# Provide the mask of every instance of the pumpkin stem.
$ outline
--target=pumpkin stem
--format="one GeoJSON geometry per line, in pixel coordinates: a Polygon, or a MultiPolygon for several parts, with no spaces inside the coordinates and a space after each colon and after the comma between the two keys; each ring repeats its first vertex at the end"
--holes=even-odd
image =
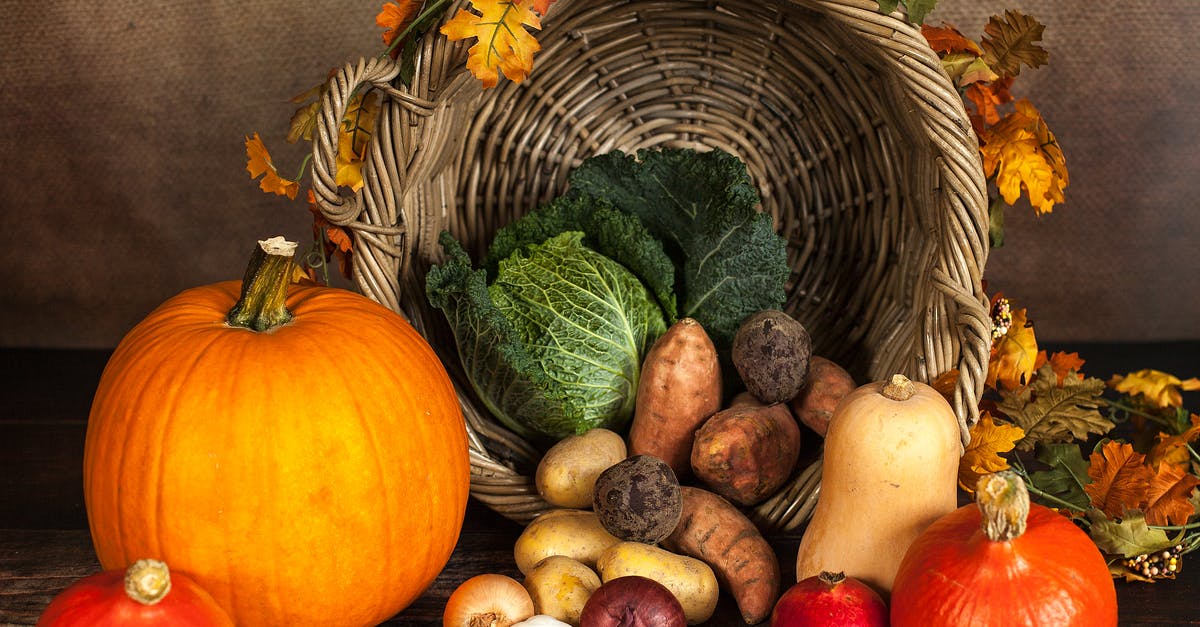
{"type": "Polygon", "coordinates": [[[125,592],[133,600],[145,605],[153,605],[159,602],[167,595],[171,588],[169,569],[164,562],[152,559],[143,559],[137,561],[126,570],[124,581],[125,592]]]}
{"type": "Polygon", "coordinates": [[[912,397],[916,392],[916,387],[908,378],[901,374],[894,374],[889,381],[885,383],[882,387],[881,393],[887,398],[897,401],[905,401],[912,397]]]}
{"type": "Polygon", "coordinates": [[[1021,535],[1025,532],[1030,503],[1027,487],[1022,479],[1013,471],[1007,470],[981,477],[976,486],[976,502],[982,513],[982,530],[991,541],[1006,542],[1021,535]]]}
{"type": "Polygon", "coordinates": [[[281,236],[259,241],[254,250],[243,280],[240,298],[227,315],[228,324],[257,331],[266,331],[289,322],[293,318],[285,303],[288,287],[291,282],[293,259],[297,245],[281,236]]]}

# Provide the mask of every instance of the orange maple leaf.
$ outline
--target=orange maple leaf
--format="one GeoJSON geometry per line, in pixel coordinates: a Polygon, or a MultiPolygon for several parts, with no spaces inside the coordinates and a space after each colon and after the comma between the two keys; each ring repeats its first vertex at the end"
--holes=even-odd
{"type": "Polygon", "coordinates": [[[1114,375],[1107,384],[1114,390],[1132,395],[1141,395],[1150,403],[1158,407],[1182,407],[1182,391],[1193,391],[1200,390],[1200,380],[1194,377],[1187,380],[1181,380],[1177,377],[1168,373],[1152,369],[1144,369],[1124,375],[1114,375]]]}
{"type": "Polygon", "coordinates": [[[1015,447],[1017,441],[1024,437],[1025,433],[1019,426],[1005,424],[996,424],[989,412],[983,411],[979,420],[970,430],[970,441],[960,460],[958,474],[959,486],[967,492],[973,492],[975,486],[981,476],[1009,468],[1008,462],[998,454],[1010,451],[1015,447]]]}
{"type": "Polygon", "coordinates": [[[1159,470],[1165,465],[1173,466],[1185,471],[1191,467],[1191,454],[1187,445],[1200,437],[1200,415],[1191,414],[1191,426],[1181,434],[1173,435],[1162,433],[1158,435],[1158,441],[1148,455],[1148,463],[1154,470],[1159,470]]]}
{"type": "Polygon", "coordinates": [[[1008,103],[1013,100],[1010,90],[1013,80],[1012,76],[988,82],[973,82],[965,89],[965,97],[975,105],[974,111],[969,114],[977,134],[982,135],[987,127],[998,123],[1001,118],[999,111],[999,107],[1008,103]]]}
{"type": "Polygon", "coordinates": [[[1141,509],[1146,502],[1153,471],[1143,463],[1145,458],[1141,453],[1136,453],[1130,444],[1110,440],[1104,443],[1100,451],[1094,452],[1090,455],[1088,474],[1092,481],[1083,488],[1091,499],[1091,504],[1111,518],[1124,517],[1126,509],[1141,509]]]}
{"type": "Polygon", "coordinates": [[[993,343],[990,356],[986,384],[996,389],[1002,386],[1012,389],[1029,382],[1034,372],[1038,351],[1036,338],[1032,324],[1028,323],[1025,309],[1012,310],[1012,321],[1006,333],[993,343]]]}
{"type": "Polygon", "coordinates": [[[556,0],[533,0],[533,7],[540,15],[545,16],[548,11],[550,7],[556,0]]]}
{"type": "Polygon", "coordinates": [[[452,41],[474,38],[478,41],[469,50],[467,67],[482,83],[485,88],[496,87],[501,72],[510,80],[521,83],[532,70],[533,54],[540,50],[540,45],[527,28],[540,29],[540,20],[534,9],[533,0],[472,0],[471,5],[478,13],[461,8],[456,15],[442,26],[440,32],[452,41]]]}
{"type": "MultiPolygon", "coordinates": [[[[423,3],[423,0],[398,0],[398,2],[388,2],[383,4],[380,12],[375,19],[377,25],[385,29],[381,36],[385,46],[390,46],[396,38],[410,26],[416,17],[423,3]]],[[[398,45],[392,52],[393,58],[401,52],[398,45]]]]}
{"type": "Polygon", "coordinates": [[[279,176],[270,156],[257,131],[252,137],[245,137],[245,146],[248,159],[246,168],[253,180],[261,176],[260,187],[264,192],[272,193],[294,199],[299,189],[299,183],[279,176]]]}
{"type": "Polygon", "coordinates": [[[983,51],[977,43],[969,39],[953,26],[943,22],[942,26],[938,27],[922,24],[921,33],[928,43],[933,51],[940,54],[946,54],[958,52],[965,52],[977,57],[982,55],[983,51]]]}
{"type": "Polygon", "coordinates": [[[1086,361],[1080,358],[1077,352],[1068,353],[1064,352],[1056,352],[1052,355],[1048,357],[1046,351],[1039,351],[1035,362],[1034,371],[1038,370],[1045,364],[1049,362],[1057,377],[1057,383],[1061,388],[1064,378],[1071,373],[1075,373],[1075,376],[1081,379],[1084,377],[1078,373],[1086,361]]]}
{"type": "MultiPolygon", "coordinates": [[[[339,270],[345,278],[350,279],[352,270],[353,241],[351,236],[346,229],[328,221],[317,205],[314,192],[310,189],[308,193],[308,206],[313,215],[313,233],[315,241],[323,243],[323,257],[325,264],[335,257],[339,260],[339,270]]],[[[309,274],[310,278],[316,281],[315,275],[309,274]]]]}
{"type": "Polygon", "coordinates": [[[1006,203],[1013,205],[1024,190],[1033,206],[1039,214],[1052,212],[1054,204],[1064,202],[1063,190],[1069,183],[1064,156],[1053,135],[1046,125],[1039,111],[1025,98],[1014,103],[1016,110],[1003,117],[997,124],[985,130],[980,138],[985,176],[995,175],[997,187],[1006,203]]]}
{"type": "Polygon", "coordinates": [[[1150,525],[1184,525],[1196,510],[1190,500],[1192,490],[1200,483],[1200,479],[1185,470],[1169,465],[1161,465],[1150,481],[1145,512],[1146,522],[1150,525]]]}

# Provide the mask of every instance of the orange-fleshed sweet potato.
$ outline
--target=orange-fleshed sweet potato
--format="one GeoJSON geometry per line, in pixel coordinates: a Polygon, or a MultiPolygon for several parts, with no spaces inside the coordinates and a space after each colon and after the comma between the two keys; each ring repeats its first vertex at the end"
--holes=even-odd
{"type": "Polygon", "coordinates": [[[722,390],[721,372],[716,348],[701,324],[690,318],[683,318],[674,324],[654,343],[643,362],[629,436],[629,455],[652,455],[666,462],[678,477],[689,476],[691,471],[689,460],[696,431],[703,422],[720,409],[722,390]]]}
{"type": "Polygon", "coordinates": [[[855,381],[842,367],[828,359],[818,356],[813,356],[810,361],[805,386],[797,396],[791,400],[790,406],[797,419],[824,438],[833,411],[844,397],[857,388],[855,381]]]}
{"type": "Polygon", "coordinates": [[[778,404],[763,406],[744,404],[730,407],[715,414],[697,431],[691,454],[691,467],[696,476],[715,492],[740,505],[753,505],[773,495],[790,476],[799,458],[801,436],[799,427],[786,405],[778,404]]]}
{"type": "Polygon", "coordinates": [[[780,568],[776,554],[755,526],[739,509],[723,498],[709,491],[685,485],[682,489],[683,512],[678,526],[661,544],[669,550],[704,561],[712,568],[720,585],[728,591],[735,600],[746,624],[756,624],[764,621],[769,617],[780,591],[780,568]]]}

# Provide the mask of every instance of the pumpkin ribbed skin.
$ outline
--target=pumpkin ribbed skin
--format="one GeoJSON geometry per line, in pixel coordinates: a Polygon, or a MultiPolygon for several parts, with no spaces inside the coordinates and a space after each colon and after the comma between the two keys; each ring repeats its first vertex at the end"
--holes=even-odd
{"type": "Polygon", "coordinates": [[[295,319],[263,333],[229,326],[224,318],[239,297],[239,281],[189,289],[161,305],[123,339],[106,367],[95,396],[87,430],[84,466],[85,499],[94,546],[105,569],[122,568],[141,557],[154,557],[192,575],[240,625],[372,625],[393,616],[419,596],[445,566],[460,533],[469,491],[469,460],[465,428],[455,391],[441,363],[423,338],[397,314],[353,292],[316,286],[291,286],[286,303],[295,319]]]}
{"type": "Polygon", "coordinates": [[[1085,533],[1065,517],[1041,505],[1031,503],[1024,533],[1008,541],[991,541],[981,529],[982,517],[980,509],[973,504],[963,506],[938,520],[916,539],[901,564],[891,596],[891,623],[893,627],[1019,627],[1116,627],[1118,614],[1116,592],[1104,558],[1085,533]]]}

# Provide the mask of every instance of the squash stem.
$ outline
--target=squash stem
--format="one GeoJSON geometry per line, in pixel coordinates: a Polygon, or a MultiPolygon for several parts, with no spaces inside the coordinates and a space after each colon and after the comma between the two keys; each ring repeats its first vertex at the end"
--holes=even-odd
{"type": "Polygon", "coordinates": [[[1017,473],[1007,470],[981,477],[976,486],[976,502],[982,514],[982,530],[989,539],[996,542],[1006,542],[1023,534],[1025,530],[1030,504],[1028,491],[1024,482],[1017,473]]]}
{"type": "Polygon", "coordinates": [[[916,392],[916,387],[908,378],[901,374],[895,374],[882,386],[881,393],[887,398],[896,401],[905,401],[912,397],[916,392]]]}
{"type": "Polygon", "coordinates": [[[124,586],[126,594],[133,600],[145,605],[154,605],[163,599],[171,589],[171,583],[169,569],[165,563],[154,559],[142,559],[131,565],[126,571],[124,578],[124,586]]]}
{"type": "Polygon", "coordinates": [[[228,325],[263,332],[287,323],[293,318],[286,306],[287,289],[292,279],[293,260],[297,244],[280,237],[259,241],[252,255],[243,280],[240,298],[227,315],[228,325]]]}

